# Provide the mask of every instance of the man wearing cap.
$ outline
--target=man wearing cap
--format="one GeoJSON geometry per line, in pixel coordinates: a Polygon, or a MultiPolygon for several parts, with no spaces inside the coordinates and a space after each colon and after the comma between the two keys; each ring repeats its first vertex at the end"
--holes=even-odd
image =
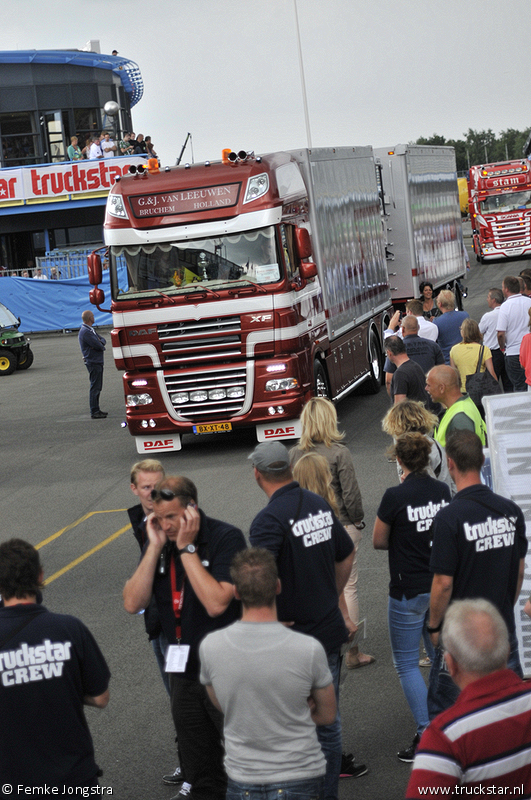
{"type": "MultiPolygon", "coordinates": [[[[303,489],[292,478],[288,450],[279,442],[265,442],[258,445],[249,457],[254,469],[255,480],[270,500],[267,505],[255,518],[250,527],[250,541],[252,546],[263,547],[271,551],[276,559],[282,590],[277,602],[279,621],[292,624],[294,630],[314,636],[325,648],[338,700],[341,645],[348,640],[349,634],[345,622],[345,616],[339,608],[339,598],[350,574],[354,553],[352,541],[326,501],[318,495],[303,489]]],[[[318,727],[318,737],[327,761],[325,784],[325,800],[337,800],[342,751],[340,715],[339,711],[333,724],[318,727]]],[[[355,765],[356,775],[363,775],[368,769],[363,765],[355,765]]]]}

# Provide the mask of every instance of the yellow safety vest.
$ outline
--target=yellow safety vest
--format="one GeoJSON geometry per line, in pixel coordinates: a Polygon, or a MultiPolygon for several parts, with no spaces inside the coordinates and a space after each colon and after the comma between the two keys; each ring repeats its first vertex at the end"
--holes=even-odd
{"type": "Polygon", "coordinates": [[[434,435],[435,440],[440,443],[443,447],[446,445],[446,432],[453,417],[462,412],[473,421],[476,433],[482,441],[483,446],[485,446],[486,440],[486,427],[478,409],[473,400],[467,394],[461,399],[457,400],[453,405],[448,408],[439,425],[434,435]]]}

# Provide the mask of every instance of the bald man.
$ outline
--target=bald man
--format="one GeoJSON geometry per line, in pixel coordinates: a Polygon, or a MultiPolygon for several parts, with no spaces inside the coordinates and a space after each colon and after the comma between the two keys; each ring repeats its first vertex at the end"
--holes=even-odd
{"type": "MultiPolygon", "coordinates": [[[[425,375],[433,366],[445,363],[442,351],[438,344],[434,341],[424,338],[419,335],[419,321],[415,315],[407,315],[402,319],[401,326],[401,332],[406,351],[408,358],[417,363],[422,369],[425,375]]],[[[389,395],[391,396],[390,388],[393,375],[396,370],[396,366],[387,358],[384,366],[386,387],[389,395]]]]}
{"type": "Polygon", "coordinates": [[[418,747],[406,795],[409,800],[437,794],[506,794],[507,787],[522,787],[523,796],[531,797],[531,687],[507,667],[509,640],[507,625],[494,605],[484,599],[467,599],[453,602],[446,614],[443,629],[445,651],[444,656],[449,675],[461,692],[455,704],[435,719],[425,731],[418,747]]]}
{"type": "Polygon", "coordinates": [[[486,440],[486,429],[478,408],[468,394],[462,394],[460,388],[460,379],[457,370],[447,365],[440,365],[431,369],[426,378],[426,390],[434,402],[439,402],[447,409],[434,435],[435,439],[444,447],[449,434],[457,430],[469,430],[477,433],[484,447],[486,440]]]}
{"type": "Polygon", "coordinates": [[[92,310],[85,310],[82,314],[82,325],[79,332],[78,338],[84,362],[89,373],[90,383],[89,399],[91,419],[104,419],[109,415],[99,408],[99,399],[103,383],[104,355],[106,340],[95,331],[94,326],[95,319],[92,310]]]}

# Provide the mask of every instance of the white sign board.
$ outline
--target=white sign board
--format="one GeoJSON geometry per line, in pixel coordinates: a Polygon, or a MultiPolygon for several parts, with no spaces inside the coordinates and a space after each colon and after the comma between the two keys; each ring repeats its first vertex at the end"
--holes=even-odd
{"type": "MultiPolygon", "coordinates": [[[[512,500],[521,508],[525,518],[527,539],[531,542],[531,392],[525,393],[505,394],[483,398],[485,409],[494,491],[512,500]]],[[[524,676],[531,677],[531,619],[523,612],[523,608],[531,593],[531,547],[526,558],[526,566],[521,593],[515,608],[516,631],[519,642],[520,657],[524,676]]]]}

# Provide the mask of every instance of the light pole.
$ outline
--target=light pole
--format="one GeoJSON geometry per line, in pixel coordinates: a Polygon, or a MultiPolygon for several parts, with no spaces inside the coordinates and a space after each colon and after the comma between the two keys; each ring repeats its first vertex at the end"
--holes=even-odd
{"type": "Polygon", "coordinates": [[[297,6],[297,0],[293,0],[294,6],[296,26],[300,70],[301,86],[305,119],[307,137],[308,149],[312,147],[311,135],[308,110],[306,91],[302,53],[297,6]]]}

